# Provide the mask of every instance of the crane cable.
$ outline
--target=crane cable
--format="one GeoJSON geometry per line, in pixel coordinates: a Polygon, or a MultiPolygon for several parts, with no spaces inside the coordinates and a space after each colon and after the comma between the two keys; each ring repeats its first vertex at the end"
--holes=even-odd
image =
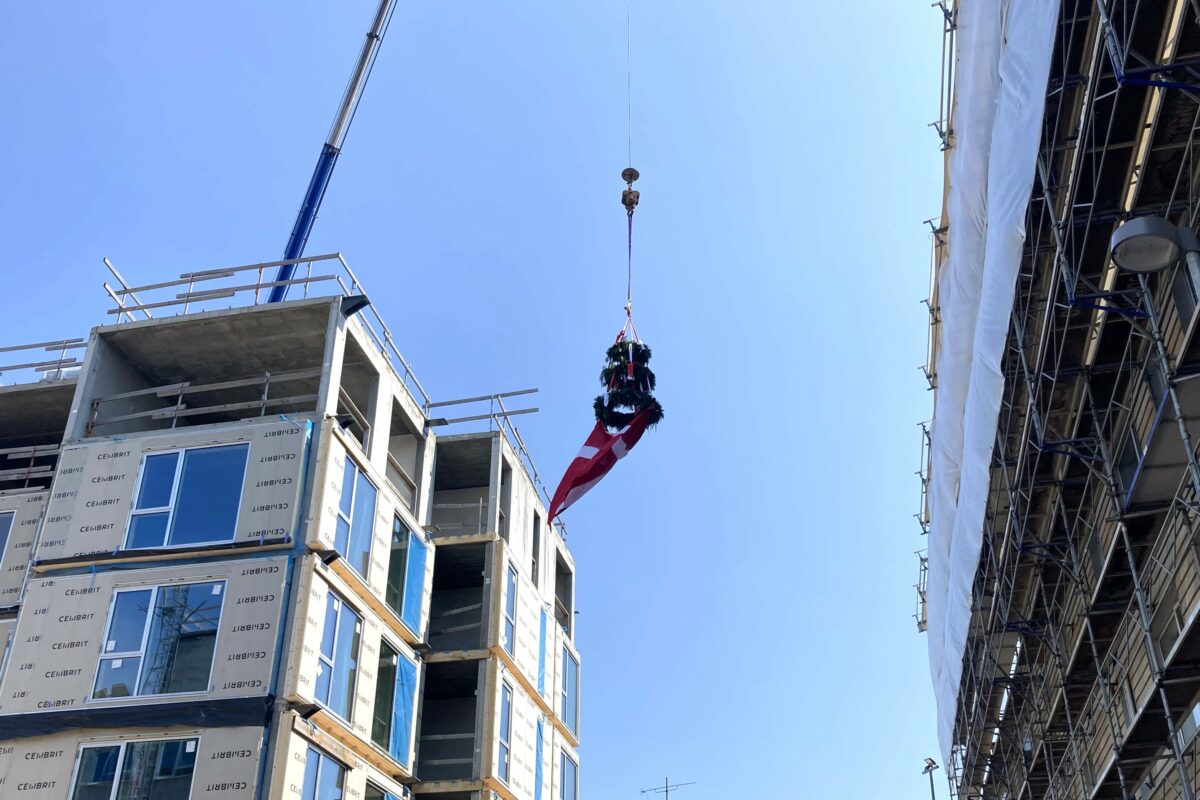
{"type": "Polygon", "coordinates": [[[633,221],[634,211],[640,199],[640,192],[632,187],[641,174],[632,165],[632,57],[631,32],[632,0],[627,0],[626,38],[627,96],[627,154],[629,167],[622,171],[621,176],[628,186],[622,191],[621,201],[627,212],[627,301],[625,305],[626,324],[618,335],[617,341],[631,334],[634,341],[640,341],[632,320],[632,292],[633,270],[632,256],[633,238],[633,221]]]}

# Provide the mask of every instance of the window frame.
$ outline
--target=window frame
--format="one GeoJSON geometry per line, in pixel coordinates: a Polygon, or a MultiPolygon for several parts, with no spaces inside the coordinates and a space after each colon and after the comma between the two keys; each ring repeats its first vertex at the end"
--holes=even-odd
{"type": "Polygon", "coordinates": [[[16,520],[16,510],[8,510],[0,512],[0,519],[8,518],[9,522],[8,532],[0,540],[0,570],[3,570],[4,559],[8,550],[8,546],[11,541],[16,520]]]}
{"type": "Polygon", "coordinates": [[[519,582],[516,566],[510,561],[506,577],[506,588],[503,616],[504,621],[502,646],[509,655],[515,657],[516,619],[518,607],[517,603],[519,582]]]}
{"type": "Polygon", "coordinates": [[[572,758],[565,749],[560,749],[560,774],[559,785],[560,787],[559,800],[578,800],[578,772],[579,768],[578,761],[572,758]],[[563,776],[566,762],[570,762],[573,768],[573,789],[571,798],[566,796],[566,785],[563,776]]]}
{"type": "MultiPolygon", "coordinates": [[[[311,742],[305,742],[306,750],[306,761],[310,753],[315,753],[318,758],[316,778],[314,789],[319,791],[321,784],[321,769],[327,761],[333,763],[341,772],[341,792],[344,800],[347,794],[346,785],[346,778],[350,768],[326,751],[311,742]]],[[[304,790],[304,782],[302,778],[300,796],[302,800],[307,800],[304,790]]],[[[313,800],[322,800],[314,796],[313,800]]]]}
{"type": "Polygon", "coordinates": [[[246,477],[249,467],[250,441],[241,441],[157,450],[147,450],[142,452],[134,488],[130,501],[121,550],[170,549],[192,549],[216,544],[231,543],[235,541],[246,489],[246,477]],[[175,515],[186,452],[239,447],[245,451],[246,458],[236,506],[237,508],[229,538],[180,544],[169,544],[175,519],[175,515]],[[180,454],[176,461],[168,506],[139,509],[135,507],[142,489],[146,465],[151,457],[169,455],[175,453],[180,454]],[[164,513],[168,513],[163,545],[151,548],[135,548],[129,546],[129,539],[135,517],[164,513]]]}
{"type": "Polygon", "coordinates": [[[533,514],[533,522],[531,536],[531,548],[532,552],[531,563],[531,573],[533,585],[538,588],[540,584],[539,576],[541,561],[542,537],[542,524],[541,515],[535,511],[533,514]]]}
{"type": "Polygon", "coordinates": [[[375,738],[374,724],[377,714],[376,704],[379,698],[379,691],[381,671],[377,665],[375,670],[376,684],[376,693],[373,699],[371,731],[369,737],[370,741],[386,753],[395,761],[411,771],[415,768],[414,759],[416,747],[422,684],[420,670],[420,663],[417,659],[406,654],[407,645],[397,644],[398,640],[382,634],[378,651],[381,658],[385,647],[394,653],[397,662],[391,690],[392,704],[388,711],[388,741],[386,745],[380,744],[375,738]],[[406,662],[413,667],[415,680],[409,700],[411,704],[411,716],[404,746],[404,760],[392,752],[391,742],[395,735],[394,727],[396,707],[399,700],[398,686],[402,667],[400,661],[406,662]]]}
{"type": "Polygon", "coordinates": [[[497,773],[496,777],[507,786],[511,773],[512,707],[515,699],[512,687],[506,680],[501,680],[500,722],[497,733],[498,754],[497,773]],[[504,733],[505,726],[509,729],[506,740],[504,733]],[[507,699],[507,718],[505,712],[506,706],[505,699],[507,699]]]}
{"type": "Polygon", "coordinates": [[[322,650],[324,641],[322,624],[322,638],[317,647],[318,666],[324,664],[330,671],[330,680],[329,687],[332,692],[333,680],[337,665],[338,643],[342,622],[341,609],[348,609],[357,620],[359,640],[354,673],[350,689],[348,693],[351,699],[347,708],[348,716],[343,716],[331,707],[327,699],[319,698],[315,680],[313,695],[317,703],[332,715],[348,724],[353,725],[355,708],[357,704],[358,674],[362,664],[362,650],[363,640],[362,633],[366,630],[362,613],[331,587],[328,588],[326,603],[326,611],[330,598],[340,604],[335,620],[332,649],[334,654],[334,660],[327,659],[322,650]]]}
{"type": "Polygon", "coordinates": [[[563,661],[562,666],[562,679],[560,685],[560,716],[564,725],[570,730],[572,734],[578,737],[579,718],[579,689],[580,663],[578,659],[565,642],[562,646],[563,661]],[[567,663],[568,659],[574,665],[573,708],[572,719],[569,721],[566,715],[568,696],[568,674],[567,663]]]}
{"type": "Polygon", "coordinates": [[[228,588],[228,578],[211,579],[128,586],[115,588],[109,600],[107,619],[103,630],[100,651],[93,674],[89,696],[85,702],[96,703],[128,702],[137,698],[184,697],[204,695],[212,691],[211,687],[187,692],[138,693],[146,663],[146,651],[154,610],[157,604],[160,589],[209,584],[221,585],[221,610],[216,623],[212,658],[210,662],[208,679],[211,684],[213,670],[220,643],[220,634],[228,588]],[[151,593],[138,651],[106,652],[104,646],[109,640],[117,599],[122,594],[147,591],[151,593]],[[119,658],[140,658],[134,691],[131,695],[100,698],[93,697],[102,662],[119,658]]]}
{"type": "MultiPolygon", "coordinates": [[[[109,794],[109,800],[116,800],[120,782],[120,776],[129,744],[150,744],[174,741],[196,741],[195,752],[199,755],[203,733],[193,735],[169,735],[152,738],[137,738],[81,743],[77,749],[68,786],[69,790],[68,800],[74,800],[79,772],[84,751],[91,749],[102,749],[117,746],[119,750],[114,772],[113,784],[109,794]]],[[[192,796],[197,763],[192,772],[192,782],[189,786],[188,797],[192,796]]],[[[157,774],[158,765],[154,768],[157,774]]]]}
{"type": "Polygon", "coordinates": [[[349,565],[354,573],[360,576],[365,582],[369,581],[373,559],[371,557],[374,544],[375,517],[379,507],[380,488],[358,461],[351,454],[346,447],[342,486],[335,507],[334,545],[336,549],[338,537],[337,526],[338,522],[345,522],[347,527],[346,552],[338,551],[343,561],[349,565]],[[366,550],[366,569],[361,572],[350,556],[355,530],[354,521],[357,510],[359,475],[374,489],[375,496],[370,515],[371,519],[367,527],[368,535],[366,550]],[[342,496],[346,490],[345,472],[347,464],[353,467],[354,479],[351,486],[351,509],[348,517],[343,515],[341,505],[342,496]]]}

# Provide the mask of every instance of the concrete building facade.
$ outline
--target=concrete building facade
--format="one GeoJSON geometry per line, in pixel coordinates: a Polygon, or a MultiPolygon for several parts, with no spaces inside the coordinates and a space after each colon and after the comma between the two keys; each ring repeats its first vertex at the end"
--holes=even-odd
{"type": "Polygon", "coordinates": [[[264,265],[188,275],[164,285],[110,288],[117,322],[93,328],[88,338],[7,350],[19,359],[0,373],[0,643],[0,797],[75,800],[175,799],[374,800],[419,796],[437,800],[578,800],[580,657],[574,643],[574,563],[560,526],[549,524],[535,468],[505,411],[475,416],[483,432],[454,433],[414,377],[340,256],[298,264],[305,298],[266,305],[264,265]]]}

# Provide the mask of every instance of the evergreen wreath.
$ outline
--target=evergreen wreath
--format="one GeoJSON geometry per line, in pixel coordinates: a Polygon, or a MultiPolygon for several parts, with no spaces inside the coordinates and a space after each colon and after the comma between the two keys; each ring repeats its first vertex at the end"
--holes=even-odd
{"type": "Polygon", "coordinates": [[[595,398],[594,407],[596,419],[610,429],[620,429],[628,426],[639,412],[648,410],[648,425],[652,427],[663,419],[664,413],[662,406],[653,396],[657,380],[648,365],[652,350],[644,343],[627,340],[622,337],[607,350],[606,363],[600,375],[600,381],[605,390],[603,394],[595,398]]]}

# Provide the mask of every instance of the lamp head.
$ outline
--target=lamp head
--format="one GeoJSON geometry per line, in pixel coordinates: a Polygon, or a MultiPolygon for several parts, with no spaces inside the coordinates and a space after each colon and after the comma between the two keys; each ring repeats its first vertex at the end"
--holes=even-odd
{"type": "Polygon", "coordinates": [[[1163,217],[1144,216],[1128,220],[1113,232],[1110,242],[1110,246],[1113,262],[1121,269],[1136,273],[1151,273],[1167,269],[1179,261],[1182,251],[1178,228],[1163,217]]]}
{"type": "Polygon", "coordinates": [[[925,766],[921,774],[928,774],[939,768],[939,765],[931,758],[926,757],[924,761],[925,761],[925,766]]]}

